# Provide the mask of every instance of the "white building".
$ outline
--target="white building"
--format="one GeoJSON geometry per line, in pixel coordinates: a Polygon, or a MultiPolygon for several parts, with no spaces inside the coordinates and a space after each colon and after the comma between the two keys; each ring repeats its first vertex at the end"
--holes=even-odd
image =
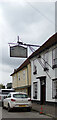
{"type": "Polygon", "coordinates": [[[49,109],[50,109],[50,105],[54,106],[54,104],[57,104],[57,33],[55,34],[51,37],[37,50],[30,56],[31,66],[31,98],[33,102],[37,102],[37,105],[41,105],[39,104],[45,105],[49,105],[49,109]]]}

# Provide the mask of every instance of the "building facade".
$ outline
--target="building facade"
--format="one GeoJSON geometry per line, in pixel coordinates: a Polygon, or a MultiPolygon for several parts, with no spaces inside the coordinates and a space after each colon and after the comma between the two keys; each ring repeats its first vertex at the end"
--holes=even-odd
{"type": "Polygon", "coordinates": [[[25,92],[30,96],[31,96],[31,66],[29,60],[27,59],[19,68],[15,69],[13,73],[11,74],[12,78],[12,88],[13,88],[16,90],[14,91],[25,92]]]}
{"type": "Polygon", "coordinates": [[[42,46],[29,56],[30,57],[26,59],[24,63],[11,74],[12,78],[12,85],[15,90],[18,91],[26,92],[29,96],[31,96],[32,103],[34,104],[33,107],[36,106],[34,109],[40,111],[41,111],[41,107],[42,105],[44,109],[43,110],[44,113],[50,114],[54,116],[56,115],[57,117],[57,112],[56,114],[57,108],[57,33],[55,34],[46,41],[42,46]]]}
{"type": "Polygon", "coordinates": [[[38,107],[39,108],[37,108],[39,112],[40,108],[40,106],[41,104],[44,108],[44,112],[48,112],[47,113],[55,115],[55,111],[57,111],[57,106],[55,110],[55,106],[57,105],[57,33],[50,38],[37,50],[30,56],[31,66],[31,98],[33,102],[33,103],[37,103],[38,107]]]}

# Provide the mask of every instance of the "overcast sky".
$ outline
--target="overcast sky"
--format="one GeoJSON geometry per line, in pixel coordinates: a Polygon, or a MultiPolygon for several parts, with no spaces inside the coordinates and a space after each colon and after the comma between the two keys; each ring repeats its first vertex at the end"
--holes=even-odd
{"type": "MultiPolygon", "coordinates": [[[[40,2],[36,0],[36,2],[32,0],[28,1],[30,0],[0,0],[0,83],[2,83],[6,85],[8,81],[9,82],[12,82],[12,77],[11,79],[10,75],[13,71],[15,69],[19,67],[24,60],[23,58],[10,58],[9,47],[8,43],[18,42],[17,41],[17,36],[19,35],[21,41],[24,41],[22,42],[27,43],[41,45],[51,36],[55,33],[55,1],[49,0],[44,0],[47,2],[45,2],[41,0],[40,1],[40,2]]],[[[30,54],[30,51],[29,52],[30,54]]]]}

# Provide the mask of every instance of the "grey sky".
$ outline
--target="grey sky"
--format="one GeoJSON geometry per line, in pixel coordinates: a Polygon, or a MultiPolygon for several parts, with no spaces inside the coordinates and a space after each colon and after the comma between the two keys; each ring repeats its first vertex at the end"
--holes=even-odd
{"type": "MultiPolygon", "coordinates": [[[[0,73],[1,77],[0,79],[0,83],[2,83],[6,85],[8,83],[6,82],[11,82],[11,78],[10,75],[13,71],[15,68],[19,67],[24,60],[25,59],[17,58],[10,58],[9,53],[9,47],[8,43],[11,42],[17,42],[17,35],[19,35],[22,42],[23,41],[25,43],[35,44],[42,45],[49,37],[55,33],[55,3],[50,1],[44,2],[33,2],[33,1],[28,3],[28,0],[19,0],[19,2],[16,0],[0,0],[0,73]]],[[[29,52],[30,54],[30,51],[29,52]]]]}

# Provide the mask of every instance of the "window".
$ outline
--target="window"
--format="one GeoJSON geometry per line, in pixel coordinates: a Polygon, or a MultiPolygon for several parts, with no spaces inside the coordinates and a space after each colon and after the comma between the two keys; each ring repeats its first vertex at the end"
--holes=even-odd
{"type": "Polygon", "coordinates": [[[16,98],[28,98],[28,95],[24,94],[13,94],[13,97],[16,98]]]}
{"type": "Polygon", "coordinates": [[[33,62],[33,74],[37,74],[37,64],[35,59],[33,62]]]}
{"type": "Polygon", "coordinates": [[[10,98],[11,96],[11,94],[8,94],[7,98],[10,98]]]}
{"type": "Polygon", "coordinates": [[[49,68],[48,63],[48,52],[44,54],[46,55],[43,56],[44,62],[44,71],[48,70],[48,66],[49,68]]]}
{"type": "Polygon", "coordinates": [[[16,78],[16,74],[15,74],[13,79],[15,80],[16,78]]]}
{"type": "Polygon", "coordinates": [[[25,70],[23,70],[23,80],[25,80],[25,70]]]}
{"type": "Polygon", "coordinates": [[[57,79],[53,80],[52,81],[52,98],[57,98],[57,79]]]}
{"type": "Polygon", "coordinates": [[[34,82],[33,85],[33,98],[36,99],[37,99],[37,82],[34,82]]]}
{"type": "Polygon", "coordinates": [[[18,80],[20,80],[20,73],[18,73],[18,80]]]}
{"type": "Polygon", "coordinates": [[[57,67],[57,46],[54,50],[53,48],[52,55],[52,62],[53,68],[57,67]]]}

